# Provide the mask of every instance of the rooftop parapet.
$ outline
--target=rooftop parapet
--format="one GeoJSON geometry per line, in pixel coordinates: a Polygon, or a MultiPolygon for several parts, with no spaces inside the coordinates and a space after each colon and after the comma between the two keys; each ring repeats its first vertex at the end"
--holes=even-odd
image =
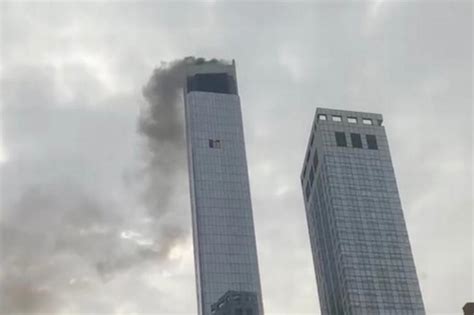
{"type": "Polygon", "coordinates": [[[335,109],[321,108],[317,108],[315,115],[314,122],[317,123],[320,121],[329,121],[346,123],[367,125],[382,126],[383,118],[382,114],[353,111],[339,110],[335,109]]]}
{"type": "Polygon", "coordinates": [[[186,74],[187,80],[186,89],[186,93],[194,91],[228,94],[238,94],[237,81],[236,77],[235,62],[233,59],[231,64],[224,61],[213,59],[212,60],[196,59],[186,67],[186,74]]]}

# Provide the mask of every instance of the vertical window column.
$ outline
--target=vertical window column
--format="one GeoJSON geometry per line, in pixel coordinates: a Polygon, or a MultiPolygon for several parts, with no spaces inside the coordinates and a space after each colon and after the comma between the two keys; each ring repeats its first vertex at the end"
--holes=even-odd
{"type": "Polygon", "coordinates": [[[335,132],[335,134],[336,142],[337,146],[342,147],[347,147],[347,142],[346,137],[344,132],[335,132]]]}
{"type": "Polygon", "coordinates": [[[376,137],[375,135],[366,135],[367,145],[368,143],[368,149],[370,149],[377,150],[378,148],[376,137]]]}
{"type": "Polygon", "coordinates": [[[351,138],[352,146],[354,148],[362,148],[362,144],[361,135],[357,133],[352,133],[350,134],[351,138]]]}

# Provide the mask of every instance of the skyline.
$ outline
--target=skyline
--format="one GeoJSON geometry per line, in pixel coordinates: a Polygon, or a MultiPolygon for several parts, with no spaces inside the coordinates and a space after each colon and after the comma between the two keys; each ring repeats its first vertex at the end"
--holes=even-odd
{"type": "Polygon", "coordinates": [[[383,113],[423,296],[428,314],[458,314],[462,305],[473,297],[472,222],[472,2],[402,2],[380,1],[374,2],[256,3],[211,2],[201,3],[77,3],[71,4],[1,3],[1,153],[2,255],[8,263],[3,266],[0,283],[10,280],[11,287],[0,286],[0,293],[19,292],[31,298],[28,306],[12,297],[8,306],[52,313],[100,312],[105,313],[192,313],[196,311],[192,250],[190,232],[191,220],[185,167],[177,171],[177,186],[187,188],[173,193],[170,207],[176,210],[159,219],[188,227],[165,258],[157,264],[147,252],[138,251],[154,237],[150,217],[140,195],[146,185],[141,174],[149,152],[136,128],[141,106],[146,102],[141,90],[161,61],[171,61],[189,55],[236,59],[245,133],[265,314],[313,314],[319,311],[299,177],[301,161],[316,106],[383,113]],[[109,271],[98,276],[96,263],[102,261],[104,253],[121,258],[110,265],[109,271]],[[21,274],[16,268],[19,261],[26,267],[36,265],[21,274]],[[42,213],[30,211],[36,205],[49,205],[42,213]],[[39,286],[28,286],[27,279],[34,279],[39,286]],[[6,226],[10,243],[5,244],[6,226]],[[63,249],[73,246],[75,254],[63,249]]]}

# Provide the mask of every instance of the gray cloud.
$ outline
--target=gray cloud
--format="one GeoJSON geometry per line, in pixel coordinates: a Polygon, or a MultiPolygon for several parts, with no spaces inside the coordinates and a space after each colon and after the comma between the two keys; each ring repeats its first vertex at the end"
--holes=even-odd
{"type": "Polygon", "coordinates": [[[3,263],[0,289],[1,295],[4,300],[0,309],[3,314],[54,311],[54,305],[58,300],[57,289],[69,281],[76,268],[91,268],[94,262],[108,257],[118,246],[119,241],[116,237],[116,219],[99,205],[96,200],[82,194],[78,187],[62,182],[55,186],[48,186],[48,183],[25,190],[16,204],[9,206],[2,204],[3,212],[6,208],[8,213],[4,213],[0,227],[3,263]]]}
{"type": "MultiPolygon", "coordinates": [[[[188,200],[184,203],[169,192],[164,201],[167,206],[177,209],[170,215],[158,208],[159,196],[155,196],[153,206],[140,193],[144,184],[141,179],[123,182],[120,174],[146,174],[143,168],[154,174],[167,167],[163,156],[153,156],[152,160],[134,162],[133,154],[125,154],[131,150],[142,151],[133,136],[136,126],[120,119],[123,113],[117,103],[113,112],[94,109],[93,104],[83,102],[82,91],[73,98],[76,103],[62,104],[57,102],[54,79],[47,75],[43,81],[34,82],[34,78],[41,78],[45,72],[37,67],[18,68],[15,74],[2,80],[2,86],[10,87],[9,93],[4,94],[2,111],[3,131],[9,151],[8,161],[1,165],[1,187],[0,248],[3,261],[0,274],[0,314],[49,312],[55,313],[71,304],[71,297],[95,289],[136,268],[144,268],[151,263],[169,268],[171,250],[187,241],[190,225],[181,218],[182,212],[188,210],[188,200]],[[120,143],[111,141],[123,135],[123,129],[129,130],[120,143]]],[[[176,197],[187,198],[187,182],[179,177],[185,173],[184,157],[178,154],[174,162],[179,171],[172,172],[180,189],[174,189],[176,197]]],[[[98,311],[90,300],[86,305],[78,304],[84,311],[98,311]]],[[[153,139],[153,144],[157,149],[163,139],[153,139]]],[[[109,100],[97,100],[101,107],[109,100]]],[[[137,109],[127,113],[137,117],[137,109]]],[[[107,305],[104,311],[111,312],[112,305],[107,305]]],[[[131,100],[125,95],[119,102],[131,100]]],[[[184,155],[184,148],[178,148],[179,154],[184,155]]],[[[137,99],[132,99],[137,107],[137,99]]],[[[97,296],[99,302],[104,297],[97,296]]]]}

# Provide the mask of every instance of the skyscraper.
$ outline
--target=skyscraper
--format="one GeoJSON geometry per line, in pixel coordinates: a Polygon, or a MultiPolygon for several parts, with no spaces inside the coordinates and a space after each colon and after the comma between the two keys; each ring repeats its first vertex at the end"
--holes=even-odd
{"type": "Polygon", "coordinates": [[[263,314],[256,246],[245,147],[240,101],[238,93],[235,68],[235,63],[227,64],[212,61],[188,66],[185,93],[186,128],[191,199],[195,264],[198,301],[198,311],[200,315],[211,315],[211,306],[229,291],[240,291],[253,293],[257,296],[259,308],[258,314],[263,314]]]}
{"type": "Polygon", "coordinates": [[[377,114],[317,108],[304,162],[301,178],[320,304],[322,314],[424,314],[424,308],[413,259],[384,127],[382,115],[377,114]]]}

